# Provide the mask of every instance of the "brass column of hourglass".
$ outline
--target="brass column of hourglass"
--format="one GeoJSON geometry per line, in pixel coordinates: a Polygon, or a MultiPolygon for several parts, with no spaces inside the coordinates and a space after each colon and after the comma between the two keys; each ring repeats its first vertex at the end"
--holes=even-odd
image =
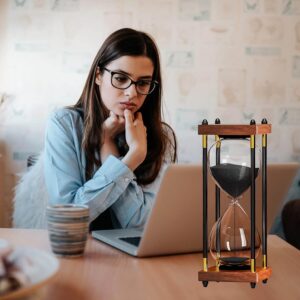
{"type": "MultiPolygon", "coordinates": [[[[223,282],[249,282],[254,289],[256,285],[260,281],[266,283],[271,274],[272,270],[267,264],[267,134],[271,133],[271,125],[267,124],[267,120],[263,119],[261,124],[257,125],[254,120],[251,120],[250,125],[221,125],[219,119],[216,119],[215,124],[211,125],[205,120],[198,127],[198,134],[202,136],[203,164],[203,257],[203,269],[198,272],[198,280],[202,282],[205,288],[209,281],[223,282]],[[207,227],[208,197],[207,187],[208,183],[207,177],[208,163],[208,146],[207,139],[208,135],[212,135],[216,137],[214,162],[217,167],[222,167],[222,177],[223,183],[216,185],[216,223],[212,229],[210,250],[212,255],[216,262],[214,266],[208,266],[208,229],[207,227]],[[261,163],[262,183],[262,267],[256,267],[256,259],[259,252],[260,240],[256,227],[255,206],[256,208],[255,181],[259,168],[257,165],[257,148],[255,144],[256,135],[262,135],[262,159],[261,163]],[[247,152],[249,163],[249,167],[245,167],[246,163],[238,164],[224,164],[220,163],[221,159],[225,160],[222,156],[222,141],[226,144],[228,140],[239,141],[247,152]],[[250,229],[238,228],[230,228],[237,226],[236,223],[240,222],[241,216],[248,217],[238,202],[241,193],[243,193],[249,185],[251,189],[251,208],[250,229]],[[225,251],[230,252],[230,241],[227,239],[227,248],[221,245],[222,241],[222,234],[228,234],[227,230],[233,232],[234,240],[237,231],[242,231],[242,242],[234,250],[235,255],[228,255],[225,251]],[[220,186],[233,200],[230,205],[228,213],[220,217],[220,186]],[[231,179],[229,175],[229,165],[245,175],[248,179],[244,181],[234,181],[234,175],[231,179]],[[234,214],[240,210],[240,217],[234,215],[234,222],[226,228],[223,227],[224,218],[234,214]],[[249,242],[245,236],[246,231],[250,231],[249,242]],[[250,249],[249,253],[243,250],[248,248],[250,242],[250,249]],[[238,183],[245,185],[239,188],[238,183]]],[[[215,176],[213,169],[210,164],[210,169],[212,176],[215,176]]]]}

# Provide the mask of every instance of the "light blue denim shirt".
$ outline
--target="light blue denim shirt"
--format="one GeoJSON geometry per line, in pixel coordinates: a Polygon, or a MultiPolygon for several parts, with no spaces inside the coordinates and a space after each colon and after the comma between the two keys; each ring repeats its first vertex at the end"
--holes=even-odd
{"type": "Polygon", "coordinates": [[[137,184],[135,175],[121,160],[111,155],[107,158],[99,169],[95,171],[94,175],[90,180],[86,181],[85,176],[86,158],[81,145],[83,133],[83,120],[78,112],[70,109],[62,108],[53,113],[50,117],[47,126],[45,140],[45,152],[44,159],[45,179],[49,197],[49,202],[53,204],[62,203],[68,203],[85,204],[89,206],[90,210],[90,221],[92,221],[109,207],[111,207],[113,214],[113,222],[115,227],[143,227],[150,211],[166,165],[163,166],[158,176],[154,182],[146,186],[142,186],[137,184]]]}

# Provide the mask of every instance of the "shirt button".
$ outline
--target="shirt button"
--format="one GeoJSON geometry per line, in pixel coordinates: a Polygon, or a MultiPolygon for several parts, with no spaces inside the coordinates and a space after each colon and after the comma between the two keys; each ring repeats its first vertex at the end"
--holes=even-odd
{"type": "Polygon", "coordinates": [[[125,177],[124,179],[126,183],[130,182],[130,178],[125,177]]]}

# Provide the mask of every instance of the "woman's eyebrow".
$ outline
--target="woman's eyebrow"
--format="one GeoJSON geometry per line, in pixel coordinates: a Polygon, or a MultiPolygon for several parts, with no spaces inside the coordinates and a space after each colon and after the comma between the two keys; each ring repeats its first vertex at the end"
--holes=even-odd
{"type": "MultiPolygon", "coordinates": [[[[117,70],[113,70],[113,72],[121,73],[130,77],[133,77],[132,74],[129,73],[125,71],[120,69],[115,69],[117,70]]],[[[141,79],[152,79],[152,76],[150,75],[147,75],[138,77],[139,79],[143,78],[141,79]]]]}

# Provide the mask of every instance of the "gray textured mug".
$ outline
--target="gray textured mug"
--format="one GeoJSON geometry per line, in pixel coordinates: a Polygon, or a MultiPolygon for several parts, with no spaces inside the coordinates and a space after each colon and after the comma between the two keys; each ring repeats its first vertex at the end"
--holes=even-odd
{"type": "Polygon", "coordinates": [[[89,230],[89,209],[87,205],[67,204],[56,205],[51,205],[47,206],[47,220],[50,243],[53,253],[59,256],[73,257],[82,256],[84,252],[89,230]]]}

